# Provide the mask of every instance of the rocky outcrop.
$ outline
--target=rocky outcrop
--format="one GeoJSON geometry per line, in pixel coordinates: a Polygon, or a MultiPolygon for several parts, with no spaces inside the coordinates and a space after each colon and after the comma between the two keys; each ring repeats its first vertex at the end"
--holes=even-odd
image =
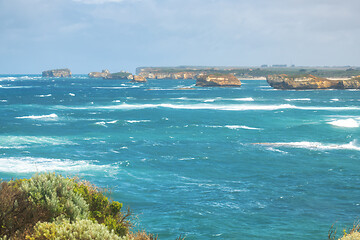
{"type": "Polygon", "coordinates": [[[105,79],[129,79],[129,80],[133,79],[133,75],[130,73],[123,71],[119,72],[106,75],[104,78],[105,79]]]}
{"type": "Polygon", "coordinates": [[[237,87],[241,86],[241,83],[239,79],[233,75],[229,74],[215,74],[205,75],[206,74],[197,76],[196,86],[209,87],[237,87]]]}
{"type": "Polygon", "coordinates": [[[147,81],[145,77],[134,75],[132,80],[129,82],[146,82],[147,81]]]}
{"type": "Polygon", "coordinates": [[[104,78],[108,76],[109,74],[110,76],[110,74],[109,70],[105,69],[107,70],[102,70],[102,72],[91,72],[88,74],[89,78],[104,78]]]}
{"type": "Polygon", "coordinates": [[[311,89],[360,89],[360,76],[358,76],[346,79],[330,79],[317,77],[309,74],[296,76],[291,76],[284,74],[278,75],[271,75],[267,76],[267,81],[272,88],[279,89],[296,89],[300,90],[311,89]]]}
{"type": "Polygon", "coordinates": [[[66,68],[67,69],[58,69],[43,71],[42,73],[42,77],[71,77],[71,75],[72,75],[70,70],[66,68]]]}

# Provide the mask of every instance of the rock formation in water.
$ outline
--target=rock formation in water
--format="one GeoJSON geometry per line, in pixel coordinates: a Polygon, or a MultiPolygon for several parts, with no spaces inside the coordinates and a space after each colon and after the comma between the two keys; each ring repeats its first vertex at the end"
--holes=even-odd
{"type": "Polygon", "coordinates": [[[105,79],[129,79],[129,80],[133,79],[133,75],[130,73],[128,72],[122,71],[120,72],[114,73],[106,75],[104,78],[105,79]]]}
{"type": "Polygon", "coordinates": [[[71,77],[71,75],[72,75],[70,70],[66,68],[67,69],[58,69],[43,71],[42,73],[42,77],[71,77]]]}
{"type": "Polygon", "coordinates": [[[146,82],[147,81],[145,77],[140,76],[136,75],[134,75],[132,80],[130,81],[133,82],[146,82]]]}
{"type": "Polygon", "coordinates": [[[360,76],[358,76],[346,79],[330,79],[317,77],[309,74],[296,76],[291,76],[284,74],[278,75],[271,75],[267,76],[267,81],[272,88],[279,89],[296,89],[300,90],[309,89],[360,89],[360,76]]]}
{"type": "Polygon", "coordinates": [[[233,75],[229,74],[212,74],[208,75],[205,74],[197,76],[196,86],[209,87],[237,87],[241,86],[241,82],[238,78],[233,75]]]}
{"type": "Polygon", "coordinates": [[[104,78],[108,76],[109,74],[110,76],[110,74],[109,70],[105,69],[107,70],[102,70],[102,72],[91,72],[87,75],[91,78],[104,78]]]}

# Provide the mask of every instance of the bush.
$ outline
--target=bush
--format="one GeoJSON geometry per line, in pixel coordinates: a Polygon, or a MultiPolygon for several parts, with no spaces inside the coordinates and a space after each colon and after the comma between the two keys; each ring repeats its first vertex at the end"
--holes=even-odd
{"type": "Polygon", "coordinates": [[[51,217],[50,221],[52,221],[58,217],[62,217],[69,218],[72,222],[76,219],[87,219],[89,211],[89,207],[85,200],[81,197],[82,196],[74,191],[75,184],[68,179],[54,173],[45,173],[43,174],[37,174],[32,177],[29,181],[25,181],[21,184],[20,188],[26,193],[30,201],[37,205],[42,206],[49,210],[51,217]]]}
{"type": "Polygon", "coordinates": [[[121,213],[122,203],[115,201],[110,202],[108,198],[105,196],[105,192],[85,181],[77,181],[74,191],[82,196],[85,200],[89,206],[90,211],[89,216],[90,219],[98,222],[103,224],[107,226],[109,230],[113,230],[116,234],[120,236],[124,236],[127,234],[131,224],[127,219],[132,213],[128,210],[126,214],[121,213]]]}
{"type": "Polygon", "coordinates": [[[128,240],[128,237],[121,237],[117,236],[114,232],[110,232],[104,225],[96,223],[90,220],[81,220],[71,223],[66,220],[59,222],[54,222],[50,223],[46,222],[36,224],[32,236],[26,236],[26,239],[31,240],[50,240],[54,239],[61,240],[124,240],[128,240]]]}
{"type": "Polygon", "coordinates": [[[28,201],[26,194],[19,189],[20,180],[15,181],[7,182],[0,182],[0,238],[6,236],[14,239],[18,238],[22,240],[21,233],[28,231],[39,221],[47,221],[50,216],[50,212],[44,207],[35,205],[28,201]]]}

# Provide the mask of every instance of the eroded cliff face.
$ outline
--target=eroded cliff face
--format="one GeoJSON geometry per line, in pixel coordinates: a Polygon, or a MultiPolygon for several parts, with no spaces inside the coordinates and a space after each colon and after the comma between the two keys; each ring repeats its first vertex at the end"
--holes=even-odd
{"type": "Polygon", "coordinates": [[[134,75],[132,80],[129,82],[146,82],[146,78],[141,76],[134,75]]]}
{"type": "Polygon", "coordinates": [[[71,77],[71,75],[72,75],[70,70],[66,68],[67,69],[58,69],[43,71],[42,73],[42,77],[71,77]]]}
{"type": "Polygon", "coordinates": [[[297,76],[289,76],[285,74],[278,75],[271,75],[267,76],[267,81],[272,88],[279,89],[296,89],[300,90],[309,89],[360,89],[360,76],[353,77],[348,79],[331,79],[317,77],[309,74],[305,75],[297,76]]]}
{"type": "Polygon", "coordinates": [[[109,74],[110,76],[110,74],[109,70],[105,69],[107,70],[102,70],[102,72],[91,72],[87,75],[91,78],[104,78],[108,76],[109,74]]]}
{"type": "Polygon", "coordinates": [[[205,75],[206,74],[197,76],[196,86],[215,87],[237,87],[241,86],[241,84],[240,80],[233,75],[229,74],[215,74],[205,75]]]}

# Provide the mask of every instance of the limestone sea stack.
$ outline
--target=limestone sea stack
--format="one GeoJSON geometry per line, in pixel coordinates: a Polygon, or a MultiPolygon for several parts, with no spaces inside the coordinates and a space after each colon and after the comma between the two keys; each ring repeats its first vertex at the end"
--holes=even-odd
{"type": "Polygon", "coordinates": [[[278,75],[267,75],[267,81],[270,86],[276,89],[284,89],[282,90],[291,89],[303,90],[308,89],[360,89],[360,76],[357,76],[345,79],[330,79],[318,77],[308,74],[295,76],[291,76],[284,74],[278,75]]]}
{"type": "Polygon", "coordinates": [[[42,73],[42,77],[71,77],[71,71],[67,68],[65,69],[58,69],[43,71],[42,73]]]}
{"type": "Polygon", "coordinates": [[[102,70],[102,72],[91,72],[88,74],[89,78],[104,78],[108,76],[109,74],[110,76],[110,74],[109,70],[105,69],[106,70],[102,70]]]}
{"type": "Polygon", "coordinates": [[[237,87],[241,86],[241,82],[238,78],[231,74],[202,74],[197,76],[196,86],[207,87],[237,87]]]}
{"type": "Polygon", "coordinates": [[[146,82],[147,81],[145,77],[140,76],[136,75],[134,75],[132,80],[129,82],[146,82]]]}

